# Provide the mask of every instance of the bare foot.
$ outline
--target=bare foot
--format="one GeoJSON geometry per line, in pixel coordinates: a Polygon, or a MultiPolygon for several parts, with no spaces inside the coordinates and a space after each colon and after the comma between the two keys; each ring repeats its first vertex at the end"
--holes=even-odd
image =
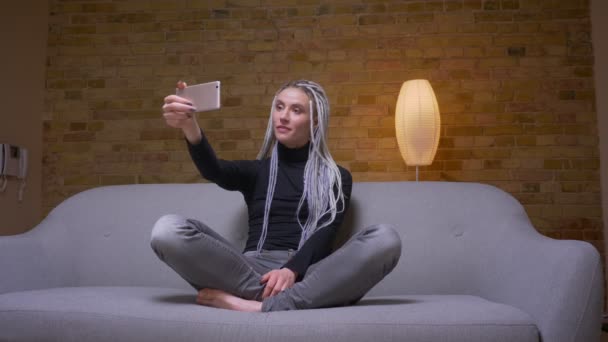
{"type": "Polygon", "coordinates": [[[199,304],[207,306],[232,310],[250,312],[261,312],[262,304],[261,302],[253,300],[246,300],[235,296],[221,290],[213,289],[207,289],[207,288],[199,291],[196,301],[199,304]]]}

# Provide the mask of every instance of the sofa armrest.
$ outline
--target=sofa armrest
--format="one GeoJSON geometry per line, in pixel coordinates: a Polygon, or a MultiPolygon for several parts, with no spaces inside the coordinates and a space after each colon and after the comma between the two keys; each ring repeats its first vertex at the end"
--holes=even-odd
{"type": "Polygon", "coordinates": [[[60,227],[53,227],[58,223],[47,219],[33,229],[25,233],[17,235],[0,237],[0,294],[10,292],[62,286],[71,282],[69,259],[67,253],[66,246],[62,246],[62,236],[60,227]]]}
{"type": "Polygon", "coordinates": [[[484,271],[489,277],[484,280],[481,295],[495,301],[506,303],[517,307],[530,314],[536,322],[543,342],[569,341],[600,341],[603,294],[603,275],[599,253],[591,244],[581,241],[551,239],[539,234],[528,224],[522,234],[505,238],[499,246],[492,246],[495,250],[485,267],[493,268],[484,271]]]}

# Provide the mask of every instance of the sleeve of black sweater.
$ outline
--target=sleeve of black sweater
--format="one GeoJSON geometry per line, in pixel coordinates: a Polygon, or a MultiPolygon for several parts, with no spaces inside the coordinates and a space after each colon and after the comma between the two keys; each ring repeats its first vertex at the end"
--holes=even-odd
{"type": "Polygon", "coordinates": [[[297,281],[301,281],[309,266],[321,260],[330,254],[333,241],[348,209],[352,187],[352,175],[346,170],[341,168],[342,186],[345,201],[343,212],[337,213],[333,222],[329,225],[315,232],[304,244],[300,249],[283,267],[287,268],[297,273],[297,281]]]}
{"type": "Polygon", "coordinates": [[[215,183],[219,186],[227,190],[237,190],[243,192],[249,191],[254,182],[257,172],[259,160],[242,160],[230,161],[217,158],[216,154],[201,130],[202,138],[200,143],[193,145],[186,140],[189,152],[194,163],[203,178],[215,183]]]}

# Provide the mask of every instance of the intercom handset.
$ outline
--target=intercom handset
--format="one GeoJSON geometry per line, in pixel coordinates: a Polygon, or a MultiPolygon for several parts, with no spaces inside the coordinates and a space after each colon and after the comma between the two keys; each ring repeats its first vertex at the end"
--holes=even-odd
{"type": "Polygon", "coordinates": [[[5,148],[5,144],[0,144],[0,192],[1,192],[5,191],[8,181],[6,174],[7,173],[6,169],[6,165],[7,163],[5,162],[8,157],[8,155],[6,152],[5,148]]]}
{"type": "Polygon", "coordinates": [[[22,201],[23,193],[25,189],[28,165],[28,153],[27,149],[19,146],[8,144],[0,144],[0,191],[5,191],[8,183],[9,177],[15,177],[22,181],[21,182],[19,192],[19,201],[22,201]]]}
{"type": "Polygon", "coordinates": [[[17,177],[22,180],[26,179],[27,174],[28,164],[28,150],[25,148],[20,148],[19,167],[19,169],[17,177]]]}

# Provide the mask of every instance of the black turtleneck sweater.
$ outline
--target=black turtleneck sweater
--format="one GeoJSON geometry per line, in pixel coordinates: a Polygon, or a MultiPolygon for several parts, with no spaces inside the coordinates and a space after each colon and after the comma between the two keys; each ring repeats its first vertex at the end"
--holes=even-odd
{"type": "MultiPolygon", "coordinates": [[[[190,154],[201,175],[208,180],[227,190],[238,191],[242,193],[248,208],[249,224],[249,236],[244,251],[255,251],[262,231],[264,212],[270,169],[270,157],[263,160],[240,160],[230,161],[219,159],[203,133],[202,141],[196,145],[187,144],[190,154]]],[[[301,235],[301,229],[296,217],[298,205],[303,192],[304,169],[308,158],[309,145],[299,148],[291,149],[279,143],[278,148],[279,158],[275,190],[270,210],[268,232],[262,249],[271,250],[297,250],[301,235]]],[[[339,166],[342,179],[342,187],[345,199],[345,211],[337,213],[334,221],[328,226],[317,231],[309,238],[298,252],[283,266],[297,273],[300,281],[309,266],[324,258],[331,253],[332,242],[348,208],[352,185],[352,176],[347,170],[339,166]]],[[[300,221],[304,223],[308,214],[306,203],[300,211],[300,221]]]]}

